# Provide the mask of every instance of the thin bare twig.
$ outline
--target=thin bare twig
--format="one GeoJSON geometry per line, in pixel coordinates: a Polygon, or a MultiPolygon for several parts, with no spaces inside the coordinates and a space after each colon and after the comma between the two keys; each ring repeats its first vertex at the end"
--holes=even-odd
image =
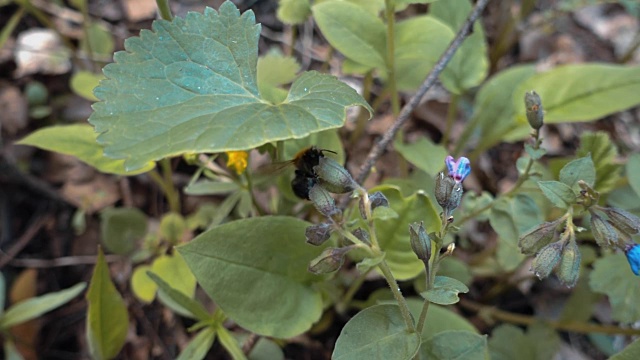
{"type": "MultiPolygon", "coordinates": [[[[16,267],[41,268],[47,268],[71,266],[84,265],[92,265],[96,263],[97,259],[96,255],[89,255],[87,256],[74,256],[60,257],[52,259],[29,259],[25,258],[17,259],[13,259],[8,262],[9,265],[16,267]]],[[[125,259],[125,257],[118,255],[106,255],[104,260],[108,263],[119,261],[125,259]]]]}
{"type": "Polygon", "coordinates": [[[486,6],[489,0],[478,0],[470,15],[464,23],[454,39],[427,76],[422,84],[419,88],[416,93],[402,109],[395,122],[384,135],[381,140],[376,143],[370,151],[365,161],[360,168],[356,180],[358,183],[362,184],[369,174],[373,166],[382,154],[388,145],[394,138],[396,134],[412,113],[428,90],[434,85],[439,75],[444,69],[468,35],[473,24],[486,6]]]}
{"type": "Polygon", "coordinates": [[[24,249],[40,230],[47,222],[51,220],[51,216],[42,216],[37,219],[29,225],[23,234],[14,244],[4,255],[0,260],[0,268],[4,267],[7,263],[11,261],[18,253],[24,249]]]}

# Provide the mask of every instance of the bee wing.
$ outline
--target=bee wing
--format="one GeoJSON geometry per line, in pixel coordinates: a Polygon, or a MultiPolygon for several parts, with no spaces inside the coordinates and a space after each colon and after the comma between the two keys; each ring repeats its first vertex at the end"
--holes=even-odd
{"type": "Polygon", "coordinates": [[[266,164],[259,167],[255,172],[259,175],[278,175],[284,172],[287,168],[293,167],[295,159],[284,161],[269,163],[271,164],[266,164]]]}

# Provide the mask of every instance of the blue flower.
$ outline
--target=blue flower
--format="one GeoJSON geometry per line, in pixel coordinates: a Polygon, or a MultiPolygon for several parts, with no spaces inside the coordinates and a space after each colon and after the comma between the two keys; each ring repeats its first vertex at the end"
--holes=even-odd
{"type": "Polygon", "coordinates": [[[632,272],[636,275],[640,275],[640,245],[636,244],[631,245],[627,245],[625,252],[626,256],[631,268],[632,272]]]}
{"type": "Polygon", "coordinates": [[[460,157],[457,161],[451,156],[447,156],[445,161],[449,174],[457,183],[461,183],[471,172],[471,168],[469,159],[465,157],[460,157]]]}

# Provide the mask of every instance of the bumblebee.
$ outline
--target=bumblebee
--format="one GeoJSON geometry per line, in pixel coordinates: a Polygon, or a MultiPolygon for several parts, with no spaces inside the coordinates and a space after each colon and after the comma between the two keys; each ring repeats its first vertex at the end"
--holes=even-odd
{"type": "Polygon", "coordinates": [[[296,169],[294,178],[291,182],[291,188],[295,195],[303,199],[309,200],[309,191],[314,185],[318,183],[318,177],[314,169],[315,166],[319,165],[321,157],[324,157],[324,152],[336,153],[334,151],[323,149],[319,149],[315,146],[311,146],[300,151],[292,159],[287,162],[293,164],[296,169]]]}

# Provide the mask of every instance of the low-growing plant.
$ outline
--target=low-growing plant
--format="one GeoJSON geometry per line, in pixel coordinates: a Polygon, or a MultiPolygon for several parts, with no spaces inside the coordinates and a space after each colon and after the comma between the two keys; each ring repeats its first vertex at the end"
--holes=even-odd
{"type": "MultiPolygon", "coordinates": [[[[640,322],[640,309],[632,299],[640,297],[640,248],[634,238],[640,231],[636,200],[640,193],[640,155],[634,154],[621,164],[617,147],[604,132],[583,132],[574,156],[563,158],[546,157],[543,135],[546,125],[596,120],[640,104],[640,67],[593,63],[560,66],[541,73],[532,65],[518,65],[488,77],[490,64],[483,25],[476,21],[488,2],[418,0],[338,1],[280,0],[277,16],[287,24],[302,24],[311,16],[331,47],[343,55],[342,73],[363,77],[362,95],[334,76],[317,71],[301,71],[296,59],[274,51],[258,57],[259,28],[252,11],[241,12],[229,0],[218,8],[173,18],[165,2],[158,2],[164,18],[125,42],[125,51],[117,52],[94,91],[96,101],[89,123],[40,129],[18,142],[74,156],[102,172],[122,176],[146,175],[163,191],[168,207],[157,227],[150,229],[148,215],[134,207],[107,208],[101,212],[101,242],[107,251],[127,257],[134,267],[129,283],[137,301],[145,305],[156,300],[190,321],[193,337],[177,358],[203,359],[217,340],[234,360],[265,354],[272,359],[285,358],[280,347],[286,340],[311,331],[323,331],[334,317],[347,319],[331,351],[334,359],[369,359],[516,358],[524,350],[551,358],[560,341],[556,331],[636,335],[640,332],[625,325],[640,322]],[[574,288],[559,319],[546,320],[509,313],[458,298],[471,290],[473,275],[499,280],[487,293],[486,300],[535,276],[543,280],[554,273],[565,286],[574,288]],[[464,191],[463,182],[474,170],[479,156],[501,141],[524,141],[524,150],[514,163],[519,177],[506,193],[464,191]],[[425,138],[405,144],[400,129],[437,79],[451,95],[446,124],[439,144],[425,138]],[[381,104],[388,100],[395,122],[374,145],[355,177],[347,170],[340,132],[350,107],[359,107],[348,144],[361,141],[368,119],[382,112],[381,104]],[[409,177],[391,178],[369,189],[363,186],[376,161],[392,142],[401,162],[416,168],[409,177]],[[487,222],[498,238],[493,247],[471,257],[473,268],[456,257],[456,248],[473,249],[468,222],[487,222]],[[458,304],[489,319],[528,327],[526,332],[512,325],[499,325],[489,338],[447,305],[458,304]],[[608,295],[617,326],[588,322],[599,293],[608,295]],[[221,201],[185,215],[182,194],[191,196],[216,195],[221,201]],[[473,111],[459,137],[452,134],[460,101],[473,102],[473,111]],[[194,167],[188,185],[178,190],[172,177],[177,160],[194,167]],[[428,15],[410,16],[396,22],[396,13],[418,3],[430,3],[428,15]],[[366,281],[381,277],[389,285],[356,300],[366,281]],[[265,167],[253,163],[260,153],[274,163],[265,167]],[[375,100],[370,91],[375,82],[382,84],[383,92],[375,100]],[[402,107],[399,91],[416,92],[402,107]],[[202,297],[196,297],[198,284],[216,307],[202,297]],[[244,337],[229,328],[229,320],[243,330],[244,337]]],[[[127,306],[111,278],[101,249],[87,294],[87,343],[93,359],[116,358],[125,342],[129,326],[127,306]]],[[[634,356],[640,345],[635,341],[619,356],[634,356]]],[[[11,325],[10,310],[0,317],[0,330],[11,325]]],[[[90,84],[97,84],[100,75],[89,74],[90,84]]],[[[82,291],[77,287],[59,305],[82,291]]]]}

